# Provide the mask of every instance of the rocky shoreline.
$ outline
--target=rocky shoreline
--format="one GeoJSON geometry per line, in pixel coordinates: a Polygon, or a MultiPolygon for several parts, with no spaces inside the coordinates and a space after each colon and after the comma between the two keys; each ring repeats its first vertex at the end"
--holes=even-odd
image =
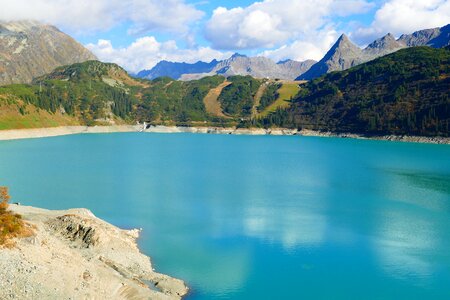
{"type": "Polygon", "coordinates": [[[125,132],[167,133],[186,133],[209,134],[251,135],[301,136],[332,137],[358,139],[381,140],[403,142],[425,143],[440,144],[450,144],[450,138],[442,137],[402,136],[391,135],[383,136],[369,136],[347,133],[342,133],[324,132],[309,130],[301,130],[282,128],[272,128],[268,129],[260,128],[233,128],[211,127],[156,126],[151,126],[144,129],[144,125],[115,125],[111,126],[95,126],[91,127],[85,126],[70,126],[49,128],[31,129],[0,130],[0,140],[10,140],[49,137],[77,134],[112,133],[125,132]]]}
{"type": "Polygon", "coordinates": [[[189,291],[183,281],[154,272],[149,258],[139,251],[136,243],[140,230],[122,230],[97,218],[87,209],[74,209],[63,211],[53,211],[18,205],[9,205],[12,211],[21,215],[26,223],[34,230],[34,236],[15,240],[15,248],[0,248],[0,299],[166,299],[180,299],[189,291]]]}

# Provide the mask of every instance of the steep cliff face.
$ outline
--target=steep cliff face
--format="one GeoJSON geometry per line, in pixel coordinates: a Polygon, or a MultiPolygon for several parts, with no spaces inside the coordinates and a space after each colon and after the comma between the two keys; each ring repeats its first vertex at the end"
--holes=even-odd
{"type": "Polygon", "coordinates": [[[376,40],[369,45],[363,50],[364,56],[363,60],[367,61],[372,60],[380,56],[383,56],[397,51],[407,46],[401,42],[396,40],[394,36],[390,33],[385,36],[381,38],[376,40]]]}
{"type": "Polygon", "coordinates": [[[92,53],[72,38],[59,30],[56,27],[33,21],[18,21],[16,22],[0,22],[0,85],[16,83],[29,83],[34,78],[50,72],[59,66],[98,59],[92,53]]]}
{"type": "Polygon", "coordinates": [[[301,80],[309,80],[320,76],[324,74],[329,72],[347,69],[356,65],[362,63],[363,51],[357,46],[351,42],[347,36],[344,33],[337,41],[333,46],[327,53],[318,63],[314,65],[305,73],[301,75],[298,79],[301,80]]]}
{"type": "Polygon", "coordinates": [[[450,24],[441,28],[437,28],[421,30],[410,34],[405,34],[400,37],[398,41],[404,44],[409,47],[422,46],[428,46],[436,48],[442,48],[446,46],[450,45],[450,24]]]}

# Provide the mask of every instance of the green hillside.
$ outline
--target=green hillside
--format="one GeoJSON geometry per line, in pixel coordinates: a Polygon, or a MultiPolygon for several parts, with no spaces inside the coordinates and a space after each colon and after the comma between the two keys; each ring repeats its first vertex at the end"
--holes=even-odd
{"type": "Polygon", "coordinates": [[[23,108],[19,109],[19,113],[30,118],[38,118],[36,111],[42,110],[55,116],[55,122],[59,114],[88,125],[101,124],[116,119],[130,119],[133,106],[137,101],[133,94],[134,90],[139,87],[141,83],[128,77],[125,71],[116,65],[112,64],[104,64],[97,61],[90,61],[85,63],[76,64],[66,67],[60,67],[50,74],[35,79],[31,85],[12,85],[0,87],[0,104],[4,106],[18,105],[23,108]]]}
{"type": "Polygon", "coordinates": [[[269,126],[279,126],[337,132],[358,133],[371,135],[394,134],[400,135],[404,134],[430,136],[449,136],[450,108],[450,49],[436,49],[425,47],[418,47],[401,50],[395,53],[345,71],[331,73],[303,85],[299,94],[293,101],[293,105],[287,109],[281,109],[261,120],[258,125],[269,126]]]}
{"type": "Polygon", "coordinates": [[[181,81],[176,81],[167,77],[162,77],[148,82],[149,86],[140,90],[140,101],[136,110],[136,116],[137,120],[153,123],[171,123],[169,122],[181,123],[205,121],[212,121],[215,119],[207,114],[203,100],[211,89],[215,88],[225,80],[220,76],[213,76],[194,81],[185,82],[181,81]]]}
{"type": "Polygon", "coordinates": [[[221,104],[225,114],[231,116],[247,118],[251,116],[254,98],[263,81],[255,79],[250,76],[232,76],[227,79],[232,83],[225,87],[222,92],[218,99],[221,104]]]}
{"type": "Polygon", "coordinates": [[[166,77],[158,78],[152,81],[131,78],[120,66],[94,61],[87,62],[58,68],[51,73],[35,79],[31,85],[12,85],[0,87],[0,129],[31,128],[78,124],[89,125],[99,125],[144,122],[152,124],[181,125],[192,125],[205,124],[223,126],[235,126],[240,118],[248,116],[249,107],[253,107],[253,97],[261,82],[250,77],[236,76],[230,79],[232,83],[229,88],[222,90],[219,98],[228,116],[220,117],[207,113],[204,100],[210,90],[215,88],[224,82],[224,77],[214,76],[188,82],[176,81],[166,77]]]}
{"type": "Polygon", "coordinates": [[[29,128],[79,124],[98,125],[142,122],[170,125],[252,126],[302,128],[315,130],[373,135],[402,134],[430,136],[448,136],[450,116],[450,49],[434,49],[426,47],[406,49],[345,71],[332,73],[301,85],[297,82],[273,82],[253,78],[249,76],[232,76],[225,82],[222,76],[207,77],[199,80],[185,82],[163,77],[152,81],[131,78],[120,66],[93,61],[62,67],[47,75],[37,78],[29,85],[12,85],[0,87],[0,129],[29,128]],[[205,106],[205,98],[210,92],[217,90],[217,110],[224,113],[208,112],[205,106]]]}

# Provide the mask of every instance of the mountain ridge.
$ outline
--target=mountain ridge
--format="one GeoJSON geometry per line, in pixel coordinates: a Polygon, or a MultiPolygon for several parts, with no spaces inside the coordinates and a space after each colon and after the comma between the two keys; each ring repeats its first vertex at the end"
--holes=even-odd
{"type": "Polygon", "coordinates": [[[214,60],[208,63],[200,61],[194,64],[163,61],[159,62],[153,69],[141,71],[136,76],[140,78],[153,79],[162,76],[167,76],[177,80],[188,81],[219,74],[227,77],[237,75],[265,78],[291,80],[310,80],[333,71],[341,71],[408,47],[427,45],[431,47],[440,48],[450,44],[450,24],[440,28],[426,29],[417,31],[411,34],[403,34],[397,39],[390,33],[375,40],[363,49],[353,43],[347,35],[343,33],[319,62],[308,60],[300,62],[289,59],[277,62],[263,56],[250,57],[237,53],[233,54],[230,58],[220,61],[214,60]]]}
{"type": "Polygon", "coordinates": [[[259,78],[283,79],[292,80],[310,68],[316,62],[312,60],[308,60],[300,62],[292,60],[288,60],[279,62],[275,62],[269,58],[261,56],[249,57],[235,52],[230,58],[220,61],[214,60],[208,63],[200,61],[192,64],[180,62],[175,62],[161,61],[156,66],[149,70],[140,71],[137,75],[137,77],[151,80],[160,77],[170,77],[176,80],[182,80],[186,81],[199,79],[204,77],[216,75],[222,75],[226,77],[237,75],[247,76],[248,75],[259,78]]]}
{"type": "Polygon", "coordinates": [[[64,33],[54,26],[45,24],[35,21],[27,21],[0,22],[0,72],[0,85],[15,83],[30,83],[33,78],[47,74],[57,67],[90,60],[95,60],[98,58],[71,37],[64,33]]]}
{"type": "Polygon", "coordinates": [[[430,29],[420,30],[410,34],[403,34],[398,40],[390,33],[389,33],[369,44],[366,48],[362,49],[351,42],[349,38],[344,34],[340,37],[322,59],[309,70],[297,78],[297,80],[310,80],[321,76],[329,72],[345,70],[352,67],[372,60],[382,56],[390,54],[404,48],[419,46],[428,46],[436,48],[441,48],[450,44],[450,24],[443,27],[430,29]]]}

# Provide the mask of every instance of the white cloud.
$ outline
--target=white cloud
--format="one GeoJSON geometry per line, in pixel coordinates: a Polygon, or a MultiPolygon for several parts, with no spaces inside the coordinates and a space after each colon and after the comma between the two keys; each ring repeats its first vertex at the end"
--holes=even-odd
{"type": "Polygon", "coordinates": [[[176,62],[183,62],[194,63],[198,61],[210,61],[214,59],[222,59],[227,58],[232,54],[229,52],[222,52],[206,47],[201,47],[190,49],[179,49],[175,41],[159,42],[152,36],[139,38],[129,46],[124,48],[114,48],[110,40],[100,40],[95,44],[88,44],[86,47],[92,51],[101,61],[117,63],[129,71],[135,73],[144,69],[150,69],[162,60],[166,60],[176,62]]]}
{"type": "Polygon", "coordinates": [[[272,50],[267,50],[261,53],[260,55],[266,56],[271,58],[275,61],[279,61],[287,59],[291,59],[299,61],[303,61],[308,59],[321,60],[324,55],[336,41],[340,33],[332,29],[328,29],[319,32],[316,34],[308,37],[301,40],[296,41],[288,45],[284,45],[276,49],[272,50]]]}
{"type": "Polygon", "coordinates": [[[75,31],[88,31],[107,30],[122,23],[131,22],[130,32],[135,33],[140,33],[152,30],[166,30],[171,32],[186,33],[189,31],[189,24],[201,18],[204,13],[193,6],[185,3],[185,0],[167,0],[163,1],[155,0],[62,0],[23,0],[5,1],[1,3],[0,20],[12,20],[31,19],[51,23],[75,31]]]}
{"type": "Polygon", "coordinates": [[[205,37],[212,42],[213,47],[220,49],[237,49],[270,48],[294,40],[303,39],[316,33],[332,23],[331,18],[338,16],[347,16],[368,11],[374,5],[364,0],[265,0],[261,2],[256,2],[245,8],[240,7],[229,9],[220,7],[215,10],[211,18],[207,23],[205,29],[205,37]]]}
{"type": "Polygon", "coordinates": [[[450,23],[450,0],[387,0],[376,13],[372,24],[368,27],[357,29],[352,36],[357,40],[363,42],[368,42],[385,34],[390,32],[397,36],[406,33],[411,33],[418,30],[443,26],[450,23]]]}

